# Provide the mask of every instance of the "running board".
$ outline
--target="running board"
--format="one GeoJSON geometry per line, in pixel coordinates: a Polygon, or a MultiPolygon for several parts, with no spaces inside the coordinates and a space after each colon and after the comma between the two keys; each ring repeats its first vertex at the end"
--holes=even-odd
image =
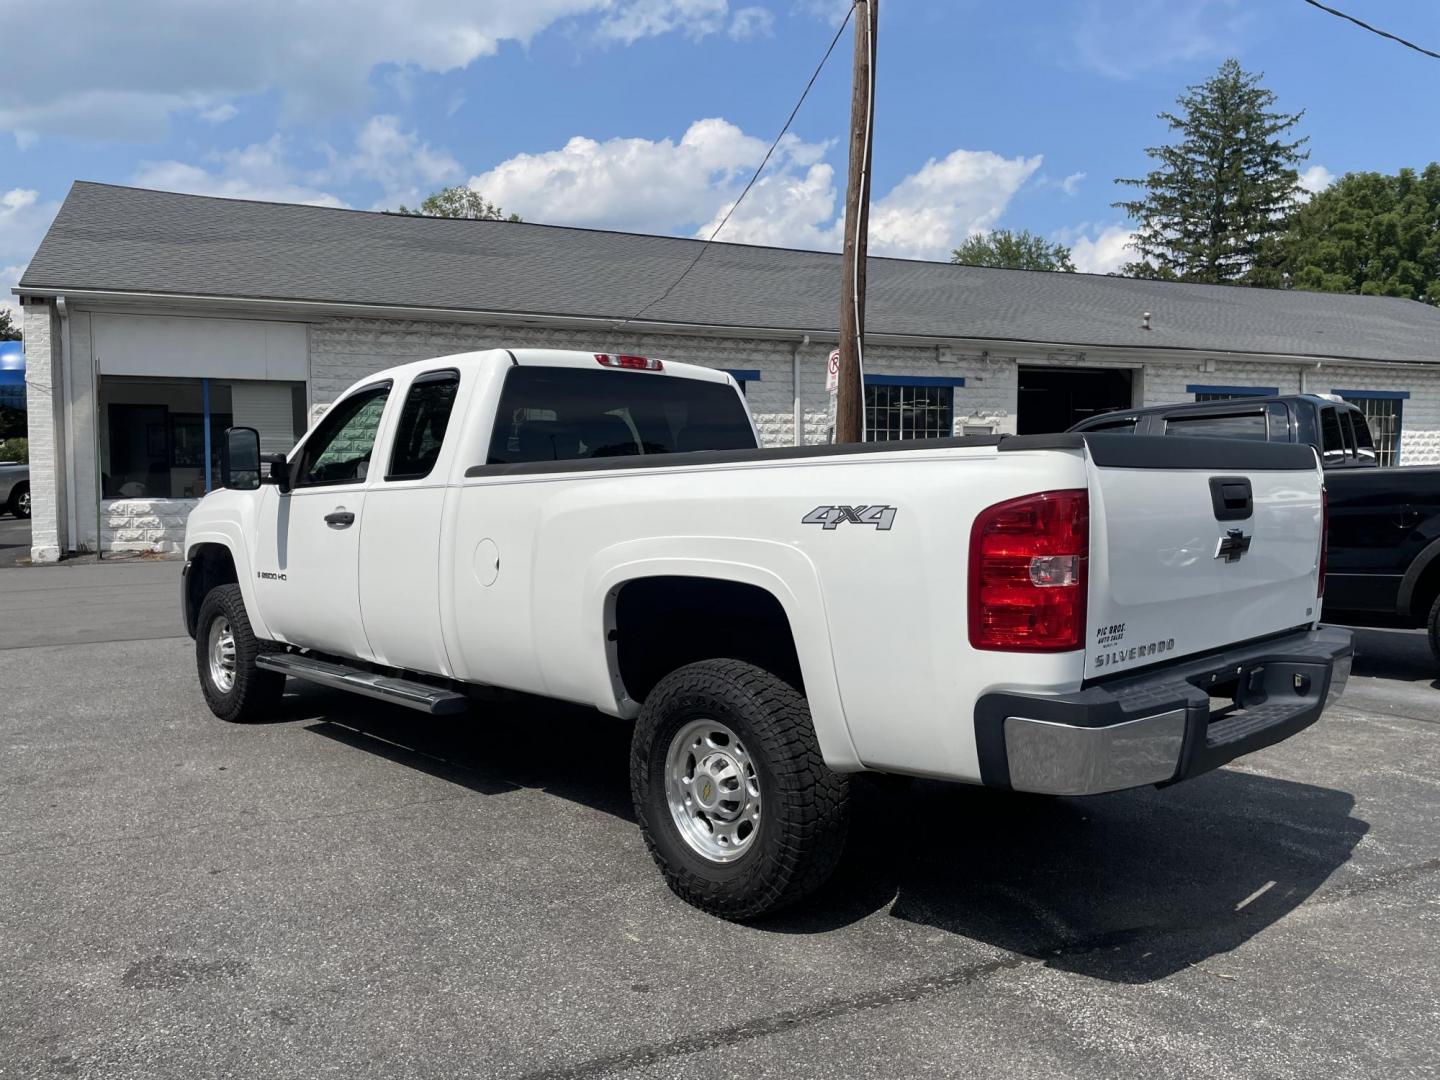
{"type": "Polygon", "coordinates": [[[262,653],[255,658],[257,667],[310,682],[359,694],[401,705],[435,716],[451,716],[467,711],[468,700],[464,695],[416,681],[383,675],[333,662],[295,654],[279,653],[262,653]]]}

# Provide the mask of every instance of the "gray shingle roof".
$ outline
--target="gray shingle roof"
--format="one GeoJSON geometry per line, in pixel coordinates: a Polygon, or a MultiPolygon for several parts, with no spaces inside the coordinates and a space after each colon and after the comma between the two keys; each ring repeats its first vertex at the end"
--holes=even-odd
{"type": "MultiPolygon", "coordinates": [[[[203,197],[76,182],[20,283],[34,289],[107,290],[623,318],[656,300],[695,256],[699,241],[521,223],[436,219],[203,197]]],[[[1128,346],[1440,362],[1440,309],[1401,299],[1167,283],[1090,275],[1014,271],[878,258],[870,262],[867,326],[870,333],[1064,343],[1087,347],[1128,346]],[[1145,311],[1153,313],[1153,331],[1139,328],[1145,311]]],[[[834,328],[838,318],[839,257],[833,254],[718,243],[665,301],[648,308],[645,321],[806,331],[834,328]]]]}

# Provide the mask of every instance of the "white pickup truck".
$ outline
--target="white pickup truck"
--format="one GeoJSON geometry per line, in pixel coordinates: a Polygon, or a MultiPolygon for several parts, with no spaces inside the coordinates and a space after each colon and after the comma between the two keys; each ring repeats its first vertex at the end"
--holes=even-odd
{"type": "Polygon", "coordinates": [[[204,498],[188,520],[183,600],[206,702],[224,720],[260,719],[275,708],[287,676],[371,695],[437,716],[464,712],[477,685],[552,696],[635,721],[630,780],[642,834],[672,888],[690,903],[728,918],[747,918],[799,899],[825,881],[844,847],[850,775],[868,770],[1069,796],[1181,781],[1304,729],[1345,686],[1353,650],[1348,631],[1317,627],[1325,561],[1323,476],[1310,446],[1073,434],[761,449],[738,385],[721,371],[625,355],[501,349],[409,364],[363,379],[338,399],[291,453],[262,463],[254,430],[232,428],[224,442],[222,488],[204,498]]]}

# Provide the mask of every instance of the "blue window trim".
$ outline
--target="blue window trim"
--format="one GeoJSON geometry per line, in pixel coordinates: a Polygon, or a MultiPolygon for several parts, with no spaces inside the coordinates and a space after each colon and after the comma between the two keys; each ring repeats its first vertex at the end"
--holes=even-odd
{"type": "Polygon", "coordinates": [[[935,387],[965,387],[965,379],[961,377],[910,376],[893,375],[866,375],[864,381],[867,386],[935,387]]]}
{"type": "Polygon", "coordinates": [[[1331,393],[1347,399],[1354,398],[1362,398],[1392,400],[1408,400],[1411,395],[1409,391],[1359,390],[1332,389],[1331,393]]]}
{"type": "Polygon", "coordinates": [[[1186,393],[1193,394],[1226,394],[1240,396],[1277,396],[1279,392],[1277,387],[1232,386],[1225,385],[1192,384],[1186,386],[1186,393]]]}
{"type": "Polygon", "coordinates": [[[762,380],[762,374],[760,369],[724,369],[730,375],[739,382],[758,381],[762,380]]]}

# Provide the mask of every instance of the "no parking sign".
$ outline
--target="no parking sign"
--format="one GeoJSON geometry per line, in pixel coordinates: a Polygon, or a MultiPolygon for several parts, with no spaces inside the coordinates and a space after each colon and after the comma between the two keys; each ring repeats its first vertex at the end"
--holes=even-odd
{"type": "Polygon", "coordinates": [[[840,352],[838,348],[829,353],[827,365],[826,388],[828,393],[835,395],[838,390],[838,378],[840,363],[840,352]]]}

